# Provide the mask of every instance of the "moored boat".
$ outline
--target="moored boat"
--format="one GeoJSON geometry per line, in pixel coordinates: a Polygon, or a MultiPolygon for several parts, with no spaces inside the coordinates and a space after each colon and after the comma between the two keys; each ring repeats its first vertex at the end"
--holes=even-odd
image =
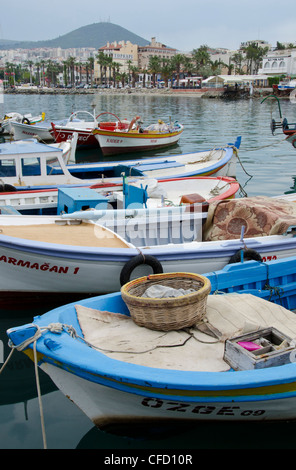
{"type": "Polygon", "coordinates": [[[140,124],[140,117],[136,116],[128,125],[124,126],[116,115],[118,121],[114,124],[112,123],[107,126],[103,123],[93,130],[93,134],[99,143],[102,152],[104,156],[116,155],[128,153],[162,149],[176,144],[179,140],[184,129],[184,126],[177,122],[167,124],[160,120],[155,124],[144,127],[140,124]]]}
{"type": "Polygon", "coordinates": [[[16,122],[25,123],[29,125],[39,123],[43,121],[45,117],[45,113],[41,113],[40,115],[36,116],[32,116],[32,114],[31,113],[23,115],[19,113],[15,112],[10,112],[12,113],[7,113],[3,118],[0,123],[0,134],[13,134],[14,129],[13,128],[13,124],[16,122]]]}
{"type": "MultiPolygon", "coordinates": [[[[177,293],[175,298],[142,297],[138,294],[132,294],[146,310],[147,323],[151,319],[152,327],[138,326],[136,319],[136,314],[126,299],[127,286],[123,287],[122,292],[91,298],[59,307],[43,315],[34,318],[32,323],[9,329],[7,333],[10,340],[10,346],[22,350],[37,364],[45,373],[49,375],[58,388],[88,416],[97,427],[111,432],[118,427],[135,428],[139,425],[193,423],[205,421],[234,421],[251,422],[290,420],[296,419],[296,395],[295,388],[296,374],[295,353],[296,318],[294,313],[280,306],[249,294],[208,295],[204,309],[199,308],[198,291],[177,293]],[[174,312],[179,322],[177,329],[153,328],[153,314],[164,302],[169,309],[180,305],[174,312]],[[197,320],[182,330],[184,303],[194,302],[200,314],[197,320]]],[[[178,272],[165,277],[151,276],[151,283],[165,284],[165,279],[170,280],[173,289],[178,279],[182,281],[195,278],[193,274],[178,272]]],[[[210,283],[206,277],[198,276],[203,288],[210,283]]],[[[150,284],[145,279],[136,281],[139,288],[139,282],[150,284]]]]}
{"type": "MultiPolygon", "coordinates": [[[[240,145],[240,138],[233,144],[229,144],[224,148],[211,149],[206,151],[170,156],[163,158],[155,157],[142,160],[136,160],[81,164],[65,164],[62,153],[53,145],[48,145],[28,140],[18,141],[0,144],[0,176],[5,183],[23,189],[39,189],[52,187],[56,188],[62,184],[71,185],[86,185],[100,183],[108,178],[110,182],[115,183],[121,180],[123,172],[127,177],[138,177],[161,179],[197,176],[228,176],[235,177],[236,173],[237,150],[240,145]]],[[[78,134],[74,133],[71,143],[77,142],[78,134]]]]}
{"type": "Polygon", "coordinates": [[[92,114],[87,111],[77,111],[74,113],[72,113],[66,123],[51,122],[51,127],[48,131],[51,136],[57,143],[65,141],[69,139],[73,136],[73,132],[78,134],[77,147],[80,148],[97,148],[99,145],[92,132],[98,125],[98,116],[92,114]],[[87,116],[83,119],[81,118],[83,115],[87,116]]]}
{"type": "Polygon", "coordinates": [[[115,183],[102,182],[101,184],[72,188],[58,188],[0,192],[0,209],[2,214],[17,213],[28,215],[57,215],[63,212],[69,213],[80,210],[84,211],[79,217],[92,217],[90,209],[94,209],[101,204],[111,209],[121,209],[129,207],[143,207],[150,208],[178,206],[182,204],[194,204],[203,203],[204,206],[210,202],[221,199],[234,197],[239,189],[239,184],[234,178],[226,177],[198,177],[157,180],[131,178],[131,182],[126,182],[127,178],[124,177],[121,182],[115,183]]]}
{"type": "Polygon", "coordinates": [[[71,297],[75,295],[102,294],[118,291],[129,279],[154,272],[170,273],[180,270],[199,274],[219,270],[235,259],[240,260],[242,248],[246,259],[274,260],[296,255],[296,240],[294,236],[295,218],[295,203],[271,198],[258,197],[233,199],[213,202],[209,206],[206,222],[202,225],[202,219],[193,212],[187,212],[185,207],[160,208],[144,215],[142,219],[138,215],[122,220],[119,213],[118,218],[109,218],[111,211],[107,211],[105,226],[99,219],[91,220],[69,216],[53,217],[2,215],[0,221],[1,234],[0,239],[0,305],[6,308],[30,301],[45,299],[58,299],[60,295],[71,297]],[[165,217],[161,218],[161,208],[167,211],[165,217]],[[182,226],[183,210],[186,223],[182,226]],[[198,227],[193,223],[197,216],[198,227]],[[238,213],[241,219],[238,224],[238,213]]]}

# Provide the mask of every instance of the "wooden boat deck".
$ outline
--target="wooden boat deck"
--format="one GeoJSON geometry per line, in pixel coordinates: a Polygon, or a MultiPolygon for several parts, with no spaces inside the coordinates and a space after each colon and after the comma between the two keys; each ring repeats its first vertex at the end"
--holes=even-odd
{"type": "Polygon", "coordinates": [[[0,225],[0,236],[2,235],[41,242],[55,243],[57,244],[90,247],[126,248],[130,246],[116,235],[104,228],[96,224],[82,223],[80,224],[64,224],[66,225],[52,224],[8,225],[0,225]]]}

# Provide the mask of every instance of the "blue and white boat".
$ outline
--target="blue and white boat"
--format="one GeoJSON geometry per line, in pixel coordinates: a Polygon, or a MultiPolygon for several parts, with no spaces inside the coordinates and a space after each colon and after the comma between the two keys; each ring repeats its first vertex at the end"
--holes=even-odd
{"type": "Polygon", "coordinates": [[[189,329],[182,329],[171,331],[156,331],[136,324],[120,292],[87,299],[59,307],[43,315],[34,318],[32,323],[8,330],[11,346],[21,349],[49,375],[58,388],[88,416],[96,426],[106,430],[119,425],[135,426],[140,423],[145,426],[154,423],[191,423],[199,421],[249,421],[288,420],[296,418],[296,317],[294,313],[277,304],[261,298],[262,282],[269,281],[293,296],[291,304],[295,306],[295,273],[296,257],[288,260],[266,263],[265,269],[252,262],[250,268],[240,263],[225,273],[211,273],[209,277],[213,283],[213,290],[228,285],[239,292],[208,296],[205,316],[189,329]],[[260,286],[254,287],[250,277],[258,277],[260,286]]]}
{"type": "MultiPolygon", "coordinates": [[[[226,176],[235,177],[236,173],[237,151],[240,145],[240,137],[235,144],[230,144],[223,148],[172,156],[148,158],[144,160],[136,160],[96,163],[66,164],[61,150],[54,145],[48,145],[39,143],[30,139],[0,144],[0,176],[4,183],[13,187],[17,190],[58,188],[62,185],[93,185],[105,182],[115,183],[122,179],[122,173],[128,177],[164,179],[197,176],[226,176]]],[[[76,141],[72,141],[72,147],[76,149],[78,135],[74,133],[76,141]]]]}

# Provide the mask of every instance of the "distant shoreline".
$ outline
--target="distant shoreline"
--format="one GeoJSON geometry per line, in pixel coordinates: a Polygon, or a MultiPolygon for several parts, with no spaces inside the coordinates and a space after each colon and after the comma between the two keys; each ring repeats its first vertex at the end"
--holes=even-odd
{"type": "MultiPolygon", "coordinates": [[[[4,94],[49,95],[101,95],[108,94],[127,95],[131,94],[136,95],[156,95],[179,96],[184,96],[200,98],[209,98],[213,99],[222,97],[224,93],[224,89],[189,89],[149,88],[127,88],[120,89],[116,88],[96,89],[78,89],[74,88],[70,89],[58,88],[27,88],[24,87],[20,88],[8,89],[4,90],[4,94]]],[[[252,97],[258,98],[272,94],[272,88],[255,88],[252,97]]],[[[245,99],[250,97],[248,94],[237,98],[245,99]]]]}

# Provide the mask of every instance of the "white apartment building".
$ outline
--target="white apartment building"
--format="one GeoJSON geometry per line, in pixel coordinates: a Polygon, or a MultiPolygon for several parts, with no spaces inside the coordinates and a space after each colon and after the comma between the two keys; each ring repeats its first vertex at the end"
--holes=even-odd
{"type": "Polygon", "coordinates": [[[263,59],[262,68],[258,70],[258,74],[264,74],[268,76],[292,75],[296,75],[296,49],[286,49],[280,50],[270,51],[263,59]]]}

